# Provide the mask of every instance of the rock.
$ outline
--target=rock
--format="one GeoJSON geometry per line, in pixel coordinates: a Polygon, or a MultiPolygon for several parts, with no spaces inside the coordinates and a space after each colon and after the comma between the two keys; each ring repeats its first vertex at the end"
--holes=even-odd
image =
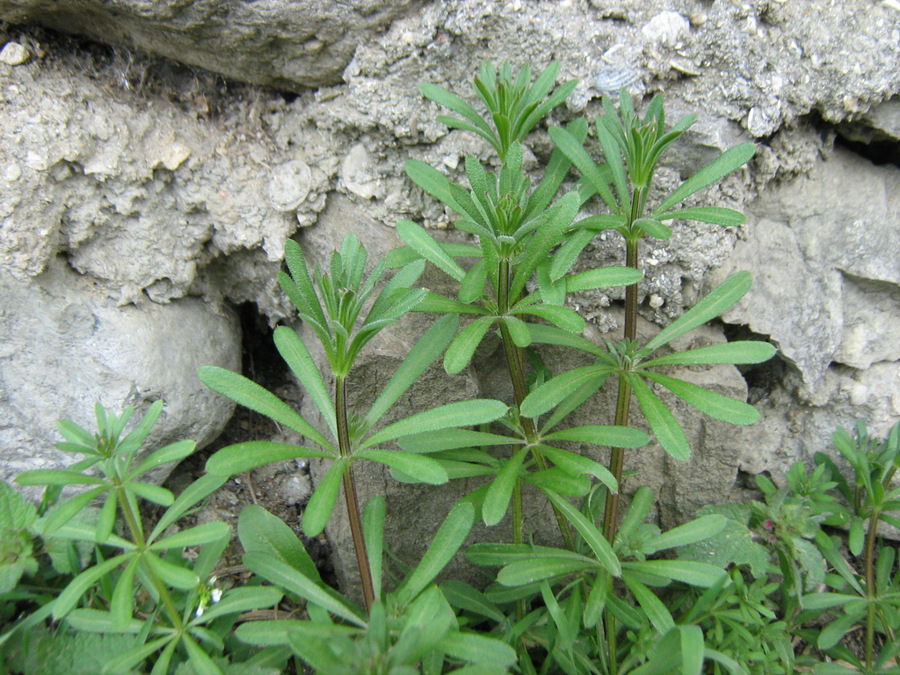
{"type": "Polygon", "coordinates": [[[301,160],[291,160],[273,170],[273,174],[270,180],[268,189],[270,198],[273,205],[278,211],[295,211],[303,202],[309,194],[312,177],[309,166],[301,160]]]}
{"type": "Polygon", "coordinates": [[[4,63],[11,66],[15,66],[27,63],[31,56],[31,54],[25,46],[15,42],[7,42],[0,52],[0,63],[4,63]]]}
{"type": "Polygon", "coordinates": [[[675,11],[666,11],[658,14],[642,27],[641,32],[647,39],[669,47],[675,47],[690,34],[691,24],[687,18],[675,11]]]}
{"type": "MultiPolygon", "coordinates": [[[[218,365],[232,369],[240,368],[240,336],[236,318],[229,312],[218,313],[195,298],[186,298],[164,306],[145,301],[138,307],[118,307],[87,279],[74,272],[61,257],[52,259],[45,272],[30,280],[18,280],[0,269],[0,294],[4,298],[0,319],[0,479],[10,481],[21,471],[39,468],[63,468],[74,461],[73,455],[56,450],[53,445],[62,439],[55,430],[58,419],[71,419],[91,431],[95,430],[94,405],[99,400],[109,411],[120,412],[127,405],[134,405],[139,416],[155,400],[164,400],[165,408],[144,448],[148,451],[182,439],[194,439],[200,448],[217,437],[230,415],[234,404],[203,387],[195,372],[202,365],[218,365]]],[[[152,481],[161,482],[173,467],[169,464],[151,473],[152,481]]]]}
{"type": "Polygon", "coordinates": [[[350,5],[340,2],[309,0],[294,2],[280,0],[264,3],[247,3],[234,0],[203,0],[182,4],[128,0],[105,2],[101,0],[78,4],[48,0],[3,0],[0,4],[0,20],[14,24],[35,23],[57,31],[82,36],[121,47],[134,48],[221,73],[231,78],[291,90],[338,83],[357,46],[370,34],[388,26],[392,20],[418,4],[410,0],[399,2],[368,0],[350,5]]]}
{"type": "Polygon", "coordinates": [[[894,253],[900,249],[900,233],[895,226],[897,211],[891,196],[900,192],[900,170],[893,167],[877,167],[848,152],[836,149],[830,159],[818,161],[808,176],[794,179],[760,197],[750,208],[749,236],[736,244],[733,257],[716,274],[717,279],[738,268],[754,270],[754,286],[741,303],[725,315],[725,321],[749,325],[755,332],[770,336],[784,354],[800,371],[809,401],[822,406],[828,397],[819,387],[831,363],[837,361],[863,368],[879,360],[895,360],[899,357],[891,338],[886,345],[881,336],[894,335],[900,326],[895,297],[900,280],[900,261],[894,253]]]}

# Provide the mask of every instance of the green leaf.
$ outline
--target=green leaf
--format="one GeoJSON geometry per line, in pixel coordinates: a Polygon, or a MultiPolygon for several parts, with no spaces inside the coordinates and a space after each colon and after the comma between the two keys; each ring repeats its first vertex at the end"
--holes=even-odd
{"type": "Polygon", "coordinates": [[[467,675],[494,673],[503,673],[516,662],[516,654],[514,649],[500,640],[483,635],[453,631],[443,637],[436,648],[453,657],[467,662],[484,665],[487,670],[480,671],[472,670],[467,675]]]}
{"type": "MultiPolygon", "coordinates": [[[[557,467],[552,467],[546,470],[528,471],[521,479],[544,490],[549,490],[566,497],[581,498],[585,497],[591,489],[591,480],[585,475],[574,475],[557,467]]],[[[607,478],[612,479],[612,474],[607,478]]]]}
{"type": "Polygon", "coordinates": [[[335,437],[337,436],[335,411],[330,395],[319,370],[302,340],[295,331],[285,326],[280,326],[275,329],[273,336],[275,345],[282,357],[300,381],[310,398],[322,415],[335,437]]]}
{"type": "Polygon", "coordinates": [[[589,382],[605,381],[613,371],[609,366],[599,365],[593,365],[573,369],[551,379],[530,393],[524,400],[521,406],[521,414],[527,417],[535,418],[556,406],[572,392],[589,382]]]}
{"type": "Polygon", "coordinates": [[[395,594],[399,604],[408,604],[426,588],[453,557],[465,541],[474,523],[475,517],[474,506],[468,502],[459,502],[450,512],[434,537],[427,550],[416,567],[398,588],[395,594]]]}
{"type": "Polygon", "coordinates": [[[441,583],[440,588],[443,593],[452,606],[466,611],[473,612],[501,624],[505,621],[506,617],[497,605],[489,601],[484,594],[466,583],[456,580],[449,580],[441,583]]]}
{"type": "Polygon", "coordinates": [[[476,314],[487,315],[487,311],[477,305],[463,303],[457,300],[444,297],[429,291],[423,301],[416,306],[416,311],[422,313],[426,312],[433,313],[476,314]]]}
{"type": "Polygon", "coordinates": [[[450,315],[443,317],[428,329],[409,352],[388,383],[383,389],[365,417],[365,429],[371,428],[409,388],[428,367],[434,362],[447,346],[455,334],[458,327],[458,317],[450,315]]]}
{"type": "Polygon", "coordinates": [[[489,486],[482,507],[482,517],[485,525],[492,526],[500,522],[506,513],[525,458],[528,454],[528,448],[522,447],[517,450],[508,461],[504,462],[496,478],[489,486]]]}
{"type": "Polygon", "coordinates": [[[864,620],[865,613],[866,609],[862,609],[852,612],[848,612],[834,620],[820,631],[817,641],[817,646],[823,650],[827,650],[833,647],[857,624],[864,620]]]}
{"type": "Polygon", "coordinates": [[[675,353],[658,357],[641,363],[642,367],[647,368],[663,365],[737,364],[752,364],[765,362],[775,355],[777,349],[769,343],[758,341],[737,341],[712,345],[675,353]]]}
{"type": "Polygon", "coordinates": [[[643,374],[662,385],[690,405],[713,418],[737,425],[748,425],[757,422],[761,414],[756,408],[744,402],[713,392],[694,384],[657,373],[645,371],[643,374]]]}
{"type": "Polygon", "coordinates": [[[505,566],[497,575],[497,579],[503,586],[521,586],[544,580],[566,575],[599,568],[598,563],[592,559],[585,557],[580,558],[582,559],[542,557],[516,561],[505,566]]]}
{"type": "Polygon", "coordinates": [[[51,469],[37,469],[22,472],[16,477],[16,482],[22,485],[28,486],[49,485],[60,485],[60,486],[81,484],[86,485],[97,485],[105,483],[105,479],[101,477],[90,476],[72,471],[51,469]]]}
{"type": "Polygon", "coordinates": [[[425,229],[409,220],[400,220],[395,227],[399,237],[426,259],[457,281],[461,283],[465,276],[465,271],[445,252],[425,229]]]}
{"type": "Polygon", "coordinates": [[[167,585],[173,588],[185,590],[190,590],[195,588],[199,582],[198,576],[192,571],[171,563],[164,559],[159,557],[153,553],[145,552],[142,557],[143,560],[147,565],[160,580],[167,585]]]}
{"type": "Polygon", "coordinates": [[[386,513],[386,506],[385,499],[379,495],[370,499],[365,506],[362,518],[363,534],[376,598],[381,596],[384,537],[384,528],[386,513]]]}
{"type": "Polygon", "coordinates": [[[743,224],[746,220],[745,215],[732,209],[720,207],[697,207],[664,212],[658,216],[659,220],[679,219],[696,221],[726,226],[738,226],[743,224]]]}
{"type": "Polygon", "coordinates": [[[295,593],[332,614],[338,616],[359,627],[365,627],[366,623],[360,610],[335,591],[318,583],[284,562],[268,554],[257,552],[248,552],[243,557],[244,564],[252,571],[269,581],[291,593],[295,593]]]}
{"type": "Polygon", "coordinates": [[[751,143],[743,143],[727,150],[715,160],[701,169],[687,180],[656,208],[653,213],[654,217],[658,217],[689,196],[720,179],[748,162],[755,153],[755,145],[751,143]]]}
{"type": "Polygon", "coordinates": [[[865,535],[863,519],[857,516],[851,520],[849,531],[848,544],[850,551],[854,556],[860,556],[864,545],[865,535]]]}
{"type": "Polygon", "coordinates": [[[425,454],[461,448],[485,446],[506,445],[515,443],[517,439],[496,434],[465,429],[447,429],[438,434],[428,433],[406,437],[399,443],[400,447],[406,451],[425,454]]]}
{"type": "Polygon", "coordinates": [[[641,218],[634,221],[632,225],[632,230],[641,230],[653,237],[662,240],[671,239],[672,233],[671,229],[664,225],[658,220],[654,218],[641,218]]]}
{"type": "Polygon", "coordinates": [[[230,529],[226,522],[209,522],[177,532],[177,533],[158,540],[148,547],[152,550],[157,551],[168,549],[175,549],[206,544],[230,535],[230,529]]]}
{"type": "Polygon", "coordinates": [[[227,476],[219,476],[211,474],[207,474],[192,482],[188,487],[184,489],[172,505],[165,512],[156,524],[147,541],[152,541],[182,516],[186,512],[207,496],[220,487],[227,480],[227,476]]]}
{"type": "Polygon", "coordinates": [[[228,446],[218,451],[207,460],[206,469],[209,473],[227,477],[248,471],[260,466],[290,459],[305,458],[334,458],[335,455],[319,450],[296,445],[266,441],[249,441],[228,446]]]}
{"type": "Polygon", "coordinates": [[[565,278],[566,282],[566,290],[570,293],[579,291],[603,288],[626,286],[638,283],[643,277],[643,272],[629,267],[622,267],[613,266],[594,269],[574,274],[565,278]]]}
{"type": "Polygon", "coordinates": [[[85,592],[96,584],[100,578],[108,574],[126,560],[132,557],[132,553],[127,553],[116,556],[94,566],[88,568],[72,580],[60,594],[54,603],[53,614],[54,621],[58,621],[64,617],[73,609],[85,592]]]}
{"type": "Polygon", "coordinates": [[[458,296],[460,301],[466,303],[470,303],[479,299],[485,293],[485,285],[487,281],[487,268],[484,260],[479,260],[467,273],[460,286],[458,296]]]}
{"type": "Polygon", "coordinates": [[[242,509],[238,521],[238,536],[245,552],[265,553],[278,559],[315,581],[321,581],[315,564],[291,528],[280,519],[258,505],[250,504],[242,509]]]}
{"type": "Polygon", "coordinates": [[[215,366],[206,366],[199,369],[198,374],[201,381],[214,391],[223,395],[250,409],[262,414],[308,438],[312,441],[333,454],[338,454],[327,439],[288,405],[266,389],[239,374],[215,366]]]}
{"type": "Polygon", "coordinates": [[[609,354],[607,352],[585,338],[567,331],[560,329],[555,326],[551,326],[540,324],[531,324],[529,328],[533,343],[544,344],[550,344],[570,347],[582,350],[597,356],[603,356],[609,354]]]}
{"type": "Polygon", "coordinates": [[[544,441],[557,440],[592,443],[596,445],[635,449],[642,447],[649,443],[650,438],[644,431],[626,426],[589,425],[589,426],[574,427],[551,433],[543,437],[544,441]]]}
{"type": "Polygon", "coordinates": [[[302,522],[303,529],[308,537],[317,537],[324,529],[333,512],[340,489],[344,473],[347,468],[347,459],[342,457],[335,461],[326,474],[319,483],[309,501],[303,513],[302,522]]]}
{"type": "Polygon", "coordinates": [[[677,460],[684,461],[690,457],[690,446],[684,433],[674,416],[662,402],[638,376],[628,373],[626,376],[634,391],[635,395],[647,421],[657,439],[668,454],[677,460]]]}
{"type": "Polygon", "coordinates": [[[462,426],[471,426],[492,422],[505,415],[509,407],[501,401],[489,399],[472,399],[474,400],[450,403],[430,410],[415,414],[385,427],[371,436],[359,446],[358,450],[363,450],[381,443],[416,434],[439,431],[444,429],[462,426]]]}
{"type": "Polygon", "coordinates": [[[442,106],[460,114],[474,125],[484,134],[493,135],[493,132],[480,115],[467,103],[459,97],[443,88],[437,85],[430,83],[424,82],[419,85],[419,91],[427,98],[442,106]]]}
{"type": "Polygon", "coordinates": [[[641,546],[641,552],[648,555],[667,549],[677,548],[699,542],[718,535],[726,526],[727,520],[724,516],[717,514],[710,514],[691,521],[655,536],[641,546]]]}
{"type": "Polygon", "coordinates": [[[195,618],[191,623],[198,623],[202,622],[208,624],[219,617],[277,605],[283,596],[281,590],[268,586],[244,586],[230,589],[225,592],[221,600],[205,610],[201,617],[195,618]]]}
{"type": "Polygon", "coordinates": [[[24,531],[31,527],[37,518],[36,508],[28,502],[6,482],[0,480],[0,532],[4,531],[17,532],[24,531]]]}
{"type": "Polygon", "coordinates": [[[621,575],[622,567],[613,549],[598,528],[592,523],[577,509],[565,499],[548,491],[544,491],[547,497],[560,512],[569,520],[591,549],[599,563],[611,574],[617,577],[621,575]]]}
{"type": "Polygon", "coordinates": [[[409,454],[402,452],[370,449],[355,453],[355,457],[372,460],[390,467],[419,482],[434,485],[442,485],[448,481],[447,471],[435,460],[425,455],[409,454]]]}
{"type": "Polygon", "coordinates": [[[171,491],[160,486],[133,480],[125,484],[125,489],[136,495],[137,495],[150,502],[166,507],[170,505],[174,502],[174,496],[171,491]]]}
{"type": "Polygon", "coordinates": [[[484,316],[476,319],[467,325],[453,341],[447,350],[444,359],[444,368],[448,374],[456,374],[463,370],[471,360],[475,350],[497,318],[493,316],[484,316]]]}
{"type": "Polygon", "coordinates": [[[718,316],[732,306],[745,295],[752,285],[752,275],[745,271],[732,274],[721,284],[714,289],[692,308],[663,330],[647,344],[644,350],[649,352],[661,346],[718,316]]]}
{"type": "Polygon", "coordinates": [[[191,440],[185,440],[173,443],[157,450],[148,456],[132,471],[127,476],[131,478],[141,475],[149,470],[168,463],[177,462],[193,453],[196,447],[196,443],[191,440]]]}
{"type": "Polygon", "coordinates": [[[41,523],[40,531],[45,537],[53,533],[66,524],[79,513],[92,501],[97,497],[107,491],[108,486],[101,486],[79,494],[67,501],[54,507],[53,509],[49,511],[41,523]]]}
{"type": "Polygon", "coordinates": [[[680,560],[650,560],[646,561],[630,561],[622,563],[624,576],[627,572],[637,572],[657,576],[663,579],[670,579],[694,586],[701,587],[709,587],[720,581],[726,573],[723,569],[710,564],[699,562],[680,560]]]}
{"type": "Polygon", "coordinates": [[[116,584],[110,603],[109,619],[111,628],[118,632],[126,630],[132,619],[133,606],[135,601],[133,590],[133,585],[135,573],[141,557],[135,556],[126,566],[116,584]]]}
{"type": "Polygon", "coordinates": [[[510,311],[511,314],[523,314],[536,316],[545,320],[553,324],[562,329],[575,333],[581,333],[585,328],[585,321],[578,313],[566,307],[557,305],[525,305],[513,307],[510,311]]]}
{"type": "Polygon", "coordinates": [[[539,448],[540,452],[562,470],[574,476],[589,475],[596,477],[614,492],[618,492],[618,484],[614,477],[605,466],[591,459],[569,451],[541,444],[539,448]]]}
{"type": "Polygon", "coordinates": [[[596,234],[593,230],[583,229],[578,229],[570,235],[568,239],[561,245],[553,257],[549,272],[549,277],[551,281],[555,282],[562,278],[571,268],[579,257],[588,243],[592,241],[596,234]]]}
{"type": "Polygon", "coordinates": [[[607,166],[603,170],[595,164],[581,144],[568,130],[558,127],[550,127],[549,133],[554,144],[572,163],[582,174],[601,197],[613,213],[620,213],[620,208],[609,188],[611,170],[607,166]]]}
{"type": "Polygon", "coordinates": [[[666,608],[662,601],[647,587],[636,580],[626,575],[624,581],[634,595],[636,600],[647,617],[656,630],[663,634],[674,628],[674,621],[670,613],[666,608]]]}
{"type": "Polygon", "coordinates": [[[515,345],[519,347],[528,347],[531,343],[531,339],[528,325],[523,321],[513,316],[507,316],[499,320],[506,326],[515,345]]]}

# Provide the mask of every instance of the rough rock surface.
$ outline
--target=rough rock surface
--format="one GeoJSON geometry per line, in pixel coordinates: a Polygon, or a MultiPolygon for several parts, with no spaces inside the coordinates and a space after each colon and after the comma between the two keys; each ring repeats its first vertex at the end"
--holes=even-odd
{"type": "Polygon", "coordinates": [[[268,0],[264,2],[243,2],[236,0],[205,0],[186,2],[157,2],[141,0],[58,2],[42,0],[4,0],[0,5],[0,20],[16,23],[37,22],[48,28],[167,57],[245,81],[288,89],[337,83],[356,46],[369,35],[381,31],[395,18],[419,3],[408,1],[363,0],[351,3],[339,2],[268,0]]]}
{"type": "MultiPolygon", "coordinates": [[[[164,400],[165,408],[145,446],[149,449],[190,437],[202,446],[215,438],[221,431],[234,406],[201,385],[195,375],[196,369],[211,362],[231,369],[240,367],[240,338],[232,312],[217,311],[196,298],[186,298],[165,306],[146,301],[137,306],[118,307],[86,277],[72,270],[61,257],[51,260],[45,272],[31,282],[16,279],[0,269],[0,296],[4,301],[0,314],[0,480],[11,481],[21,470],[39,468],[62,468],[72,462],[72,455],[56,450],[56,421],[63,416],[92,431],[96,429],[93,404],[98,401],[117,414],[125,405],[135,405],[137,420],[154,400],[164,400]]],[[[173,467],[166,465],[150,476],[161,482],[173,467]]]]}
{"type": "MultiPolygon", "coordinates": [[[[700,503],[727,497],[740,472],[781,474],[792,462],[829,448],[830,432],[863,416],[878,433],[900,419],[898,188],[900,13],[894,0],[853,3],[828,0],[703,0],[535,1],[447,0],[439,3],[315,2],[315,12],[278,19],[279,3],[169,3],[168,18],[137,13],[143,3],[0,2],[0,18],[82,32],[71,18],[86,7],[115,7],[123,18],[117,28],[105,18],[81,33],[117,46],[105,49],[29,28],[9,28],[0,68],[0,263],[10,283],[35,295],[63,259],[70,276],[110,299],[109,312],[151,311],[163,318],[188,305],[218,317],[225,307],[252,303],[270,324],[290,319],[290,309],[274,282],[286,238],[295,237],[321,261],[348,230],[374,251],[382,254],[397,240],[392,229],[399,218],[410,218],[446,237],[457,237],[449,213],[408,182],[401,168],[407,158],[423,159],[462,183],[466,154],[489,162],[490,150],[480,139],[437,123],[438,108],[417,93],[418,82],[430,80],[474,101],[469,82],[483,59],[543,68],[551,58],[561,62],[560,80],[579,78],[580,85],[550,123],[599,114],[601,95],[625,87],[636,97],[665,93],[670,119],[696,112],[699,119],[656,175],[660,190],[668,189],[735,143],[752,139],[758,146],[754,162],[694,200],[744,210],[749,222],[738,229],[677,222],[670,241],[644,243],[641,316],[651,324],[668,324],[730,270],[751,269],[756,287],[704,340],[750,334],[772,340],[782,352],[773,364],[744,372],[746,386],[733,368],[690,374],[713,379],[717,390],[749,398],[763,413],[760,424],[734,431],[679,409],[695,448],[691,463],[676,465],[651,448],[633,457],[644,479],[660,492],[660,516],[667,524],[688,516],[700,503]],[[197,69],[149,58],[124,47],[135,46],[251,82],[274,83],[292,94],[243,85],[197,69]],[[203,40],[179,32],[214,7],[222,11],[205,25],[203,40]],[[249,43],[250,14],[269,17],[249,43]],[[239,36],[227,49],[222,35],[239,36]]],[[[505,396],[487,346],[476,371],[437,388],[440,378],[428,379],[423,406],[473,394],[505,396]]],[[[373,345],[360,366],[374,384],[385,379],[424,325],[410,320],[409,331],[373,345]]],[[[594,291],[573,298],[596,337],[619,326],[619,293],[594,291]]],[[[392,534],[415,530],[395,545],[414,557],[446,510],[436,495],[433,514],[417,509],[415,529],[401,518],[389,524],[392,534]]],[[[622,263],[622,243],[613,236],[596,238],[581,265],[622,263]]],[[[366,490],[389,491],[388,511],[406,517],[422,497],[405,497],[383,476],[372,476],[366,490]]],[[[545,129],[536,130],[528,166],[537,174],[551,147],[545,129]]],[[[47,435],[56,417],[88,415],[92,398],[76,412],[55,405],[40,412],[47,435]]],[[[339,520],[329,531],[340,559],[347,556],[339,520]]],[[[2,363],[4,379],[19,357],[6,352],[2,363]]],[[[209,344],[203,363],[227,360],[209,344]]],[[[34,443],[15,439],[0,444],[33,451],[34,443]]],[[[600,400],[591,415],[610,409],[600,400]]],[[[139,385],[158,392],[170,385],[139,385]]]]}

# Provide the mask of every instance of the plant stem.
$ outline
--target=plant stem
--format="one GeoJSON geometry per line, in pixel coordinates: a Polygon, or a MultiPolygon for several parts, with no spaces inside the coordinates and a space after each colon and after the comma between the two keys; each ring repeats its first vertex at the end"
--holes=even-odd
{"type": "MultiPolygon", "coordinates": [[[[515,403],[518,409],[528,394],[525,376],[525,367],[522,349],[514,343],[505,322],[501,319],[499,324],[510,377],[513,385],[515,403]]],[[[511,273],[509,259],[501,259],[499,272],[498,307],[501,316],[506,316],[510,306],[509,290],[511,273]]],[[[548,468],[547,461],[537,447],[538,436],[533,418],[520,417],[520,421],[532,454],[539,469],[543,471],[548,468]]],[[[524,528],[522,521],[522,491],[521,480],[517,480],[513,498],[513,519],[514,543],[522,543],[524,528]],[[516,531],[520,532],[519,539],[515,539],[516,531]]],[[[566,546],[569,550],[575,551],[574,536],[567,520],[560,510],[553,504],[553,510],[566,546]]]]}
{"type": "MultiPolygon", "coordinates": [[[[350,464],[348,463],[343,475],[343,484],[346,508],[359,571],[366,609],[368,613],[375,601],[374,587],[362,527],[359,506],[350,464]]],[[[350,441],[346,397],[345,376],[337,376],[335,383],[335,402],[339,449],[341,457],[350,457],[350,441]]]]}
{"type": "Polygon", "coordinates": [[[868,602],[867,609],[866,640],[866,665],[867,671],[871,668],[874,656],[874,630],[877,592],[874,567],[875,563],[875,549],[878,519],[880,512],[874,508],[870,516],[869,529],[867,536],[865,552],[865,567],[866,589],[868,602]]]}
{"type": "MultiPolygon", "coordinates": [[[[173,625],[179,633],[183,630],[183,623],[180,614],[175,605],[168,588],[158,577],[151,566],[144,561],[144,566],[154,584],[173,625]]],[[[117,496],[118,501],[134,542],[142,553],[146,552],[146,541],[139,526],[137,515],[133,511],[129,502],[121,490],[117,496]]]]}

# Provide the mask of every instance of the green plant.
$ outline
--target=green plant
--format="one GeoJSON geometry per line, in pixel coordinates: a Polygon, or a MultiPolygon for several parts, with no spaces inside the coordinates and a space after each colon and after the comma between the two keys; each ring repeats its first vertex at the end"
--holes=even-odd
{"type": "MultiPolygon", "coordinates": [[[[61,635],[69,628],[89,633],[128,635],[129,639],[114,641],[113,652],[107,653],[103,672],[130,670],[153,658],[152,673],[167,673],[170,665],[188,659],[196,673],[221,673],[210,654],[224,650],[223,639],[241,612],[278,603],[282,593],[270,588],[210,589],[208,578],[231,536],[227,524],[218,522],[199,525],[168,534],[168,529],[225,481],[210,474],[193,483],[177,498],[167,489],[139,480],[149,470],[185,457],[195,450],[193,441],[182,441],[160,448],[138,462],[138,452],[162,411],[162,402],[157,401],[129,434],[123,434],[134,409],[129,406],[120,417],[96,404],[97,431],[94,435],[67,419],[58,424],[65,441],[56,447],[85,457],[67,469],[25,471],[16,478],[21,485],[49,485],[40,516],[3,492],[7,502],[15,502],[11,520],[20,542],[27,538],[54,554],[53,563],[58,570],[75,576],[51,598],[31,591],[26,597],[44,602],[40,610],[6,632],[0,640],[28,639],[28,631],[48,616],[61,623],[61,635]],[[148,533],[140,506],[143,499],[166,509],[148,533]],[[87,486],[86,490],[68,500],[58,500],[62,487],[70,485],[87,486]],[[104,504],[93,519],[87,515],[91,501],[102,498],[104,504]],[[182,555],[187,546],[197,550],[193,564],[182,555]],[[69,542],[86,544],[83,557],[69,542]],[[204,605],[213,593],[219,600],[213,608],[204,605]],[[125,525],[121,537],[117,528],[120,516],[125,525]]],[[[34,572],[34,564],[12,562],[12,576],[34,572]]],[[[33,544],[19,546],[19,562],[25,554],[33,544]]],[[[65,646],[65,638],[59,637],[58,645],[65,646]]]]}
{"type": "Polygon", "coordinates": [[[849,523],[848,547],[852,555],[861,557],[863,572],[859,575],[841,555],[839,547],[825,537],[820,542],[820,550],[834,570],[826,582],[835,591],[808,595],[803,598],[804,607],[819,610],[840,607],[844,612],[823,628],[816,638],[817,646],[849,665],[821,664],[814,671],[822,674],[857,672],[868,673],[900,673],[900,643],[895,639],[900,626],[900,576],[895,569],[896,546],[880,542],[879,530],[882,525],[900,526],[900,488],[891,485],[900,463],[900,424],[895,425],[884,440],[872,438],[861,419],[857,424],[855,438],[841,427],[833,435],[834,445],[850,466],[854,480],[852,488],[829,457],[821,453],[816,456],[817,465],[829,471],[847,505],[839,511],[841,521],[849,523]],[[864,651],[861,658],[839,642],[860,623],[865,629],[864,651]],[[876,634],[883,636],[883,646],[876,655],[876,634]]]}

